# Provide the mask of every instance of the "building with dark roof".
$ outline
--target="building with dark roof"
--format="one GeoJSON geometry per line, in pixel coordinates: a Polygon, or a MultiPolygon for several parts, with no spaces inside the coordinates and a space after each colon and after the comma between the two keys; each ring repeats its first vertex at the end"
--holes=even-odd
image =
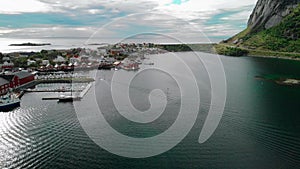
{"type": "Polygon", "coordinates": [[[9,89],[9,81],[5,79],[0,77],[0,95],[3,95],[7,93],[9,89]]]}
{"type": "Polygon", "coordinates": [[[8,81],[9,83],[9,87],[11,88],[15,88],[19,86],[20,85],[19,82],[19,78],[16,76],[12,74],[8,74],[10,75],[0,75],[0,77],[8,81]]]}
{"type": "Polygon", "coordinates": [[[20,71],[21,72],[16,72],[14,75],[18,77],[19,81],[19,85],[23,85],[30,82],[34,81],[34,75],[28,72],[20,71]]]}
{"type": "Polygon", "coordinates": [[[15,88],[28,83],[34,81],[34,75],[28,72],[19,71],[21,72],[17,72],[13,74],[4,75],[0,75],[1,80],[2,78],[3,83],[7,81],[8,83],[8,88],[15,88]]]}

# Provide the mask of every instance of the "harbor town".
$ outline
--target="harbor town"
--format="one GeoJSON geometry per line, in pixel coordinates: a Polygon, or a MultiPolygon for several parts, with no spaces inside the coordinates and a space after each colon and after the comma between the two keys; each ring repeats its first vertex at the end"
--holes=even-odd
{"type": "Polygon", "coordinates": [[[0,111],[8,111],[20,106],[20,98],[27,92],[53,92],[72,93],[67,95],[61,95],[57,97],[47,98],[43,98],[43,100],[73,101],[77,101],[81,99],[87,91],[89,87],[89,83],[94,81],[94,78],[81,74],[81,71],[97,70],[111,70],[116,71],[120,69],[128,71],[135,71],[139,69],[139,65],[143,64],[147,65],[151,65],[155,64],[148,60],[147,55],[154,54],[165,53],[166,51],[150,43],[138,44],[133,43],[131,44],[101,45],[95,49],[78,48],[61,50],[42,50],[39,52],[24,52],[0,53],[0,66],[1,70],[0,77],[0,94],[1,98],[0,105],[0,111]],[[35,86],[42,84],[54,84],[57,83],[75,83],[84,84],[83,87],[75,89],[71,87],[59,86],[61,87],[52,88],[36,89],[35,86]]]}

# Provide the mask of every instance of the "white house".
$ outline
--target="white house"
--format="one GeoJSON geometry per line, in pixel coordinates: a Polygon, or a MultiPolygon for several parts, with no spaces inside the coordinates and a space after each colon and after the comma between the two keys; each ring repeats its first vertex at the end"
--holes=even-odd
{"type": "Polygon", "coordinates": [[[42,65],[46,65],[50,64],[50,61],[48,60],[42,60],[42,65]]]}
{"type": "Polygon", "coordinates": [[[54,59],[53,62],[58,63],[62,63],[66,62],[66,59],[65,58],[61,56],[56,56],[58,57],[54,59]]]}
{"type": "Polygon", "coordinates": [[[29,56],[26,54],[20,54],[19,57],[22,58],[27,58],[29,56]]]}
{"type": "Polygon", "coordinates": [[[27,60],[27,65],[29,66],[33,64],[36,64],[36,61],[32,60],[27,60]]]}
{"type": "Polygon", "coordinates": [[[80,61],[80,59],[73,57],[69,59],[69,62],[73,64],[81,62],[80,61]]]}
{"type": "Polygon", "coordinates": [[[10,57],[3,57],[2,60],[5,61],[10,62],[10,60],[11,62],[10,57]]]}

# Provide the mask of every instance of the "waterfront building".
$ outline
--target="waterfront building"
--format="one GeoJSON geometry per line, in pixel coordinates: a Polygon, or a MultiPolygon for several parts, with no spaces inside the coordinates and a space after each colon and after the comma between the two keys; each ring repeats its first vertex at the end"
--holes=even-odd
{"type": "Polygon", "coordinates": [[[30,60],[27,60],[27,66],[30,66],[36,64],[36,61],[32,60],[28,59],[30,60]]]}
{"type": "Polygon", "coordinates": [[[30,82],[34,81],[34,75],[28,72],[24,71],[19,71],[21,72],[16,72],[14,75],[18,77],[19,81],[19,85],[23,85],[30,82]]]}
{"type": "Polygon", "coordinates": [[[54,59],[53,62],[58,63],[65,63],[66,61],[66,59],[65,58],[61,56],[56,56],[58,57],[54,59]]]}
{"type": "Polygon", "coordinates": [[[42,60],[42,65],[46,66],[46,65],[50,64],[50,61],[48,60],[42,60]]]}
{"type": "Polygon", "coordinates": [[[16,76],[12,74],[6,74],[4,75],[0,75],[0,77],[8,81],[9,83],[9,88],[15,88],[19,86],[19,78],[16,76]]]}
{"type": "Polygon", "coordinates": [[[1,96],[6,94],[9,90],[9,81],[8,81],[5,79],[0,77],[0,94],[1,96]]]}

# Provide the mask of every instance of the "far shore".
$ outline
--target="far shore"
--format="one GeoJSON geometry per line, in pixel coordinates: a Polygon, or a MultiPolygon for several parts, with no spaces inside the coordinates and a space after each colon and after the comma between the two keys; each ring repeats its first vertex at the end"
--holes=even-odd
{"type": "Polygon", "coordinates": [[[262,56],[253,55],[249,55],[245,57],[251,57],[264,58],[277,59],[292,60],[296,61],[300,61],[300,58],[289,57],[281,56],[264,56],[260,55],[262,56]]]}
{"type": "MultiPolygon", "coordinates": [[[[249,51],[248,55],[243,56],[246,57],[254,57],[263,58],[280,59],[291,60],[300,61],[300,53],[288,53],[272,51],[264,51],[254,50],[246,49],[249,51]],[[294,56],[283,56],[285,55],[296,55],[294,56]],[[263,55],[264,52],[267,55],[263,55]],[[279,56],[275,56],[274,54],[278,55],[279,56]],[[282,54],[282,56],[279,55],[282,54]]],[[[180,46],[185,45],[185,44],[169,44],[162,45],[160,46],[170,47],[176,48],[176,46],[180,47],[176,50],[168,50],[171,52],[177,52],[196,51],[203,52],[205,53],[218,54],[217,50],[215,49],[219,46],[224,44],[210,43],[212,44],[187,44],[186,45],[190,47],[190,49],[189,50],[185,50],[187,49],[180,46]]],[[[228,56],[231,57],[236,57],[234,56],[228,56]]]]}
{"type": "Polygon", "coordinates": [[[50,43],[33,43],[29,42],[27,43],[13,44],[8,45],[10,46],[47,46],[52,44],[50,43]]]}
{"type": "MultiPolygon", "coordinates": [[[[271,58],[281,59],[294,60],[299,61],[300,59],[300,53],[284,52],[273,51],[263,50],[251,49],[241,46],[232,45],[221,43],[217,44],[214,44],[215,52],[219,54],[225,51],[229,48],[229,49],[231,48],[240,50],[244,52],[243,55],[238,56],[234,56],[234,57],[238,57],[245,56],[252,57],[271,58]]],[[[232,55],[227,55],[230,56],[232,55]]]]}
{"type": "MultiPolygon", "coordinates": [[[[217,49],[219,47],[231,47],[228,45],[217,43],[192,43],[190,44],[155,44],[155,46],[159,47],[166,50],[170,52],[185,52],[196,51],[213,54],[218,54],[217,49]]],[[[300,53],[290,53],[271,51],[262,51],[253,49],[249,49],[241,47],[237,47],[239,48],[247,50],[249,53],[243,57],[254,57],[265,58],[280,59],[291,60],[300,61],[300,53]],[[288,55],[288,56],[284,56],[284,55],[288,55]]],[[[49,43],[35,43],[27,42],[29,43],[14,44],[10,44],[10,46],[43,46],[52,45],[49,43]]],[[[95,43],[93,44],[89,44],[92,45],[103,45],[106,43],[95,43]]],[[[238,56],[231,56],[234,57],[240,57],[238,56]]],[[[13,52],[11,53],[15,53],[17,52],[13,52]]]]}

